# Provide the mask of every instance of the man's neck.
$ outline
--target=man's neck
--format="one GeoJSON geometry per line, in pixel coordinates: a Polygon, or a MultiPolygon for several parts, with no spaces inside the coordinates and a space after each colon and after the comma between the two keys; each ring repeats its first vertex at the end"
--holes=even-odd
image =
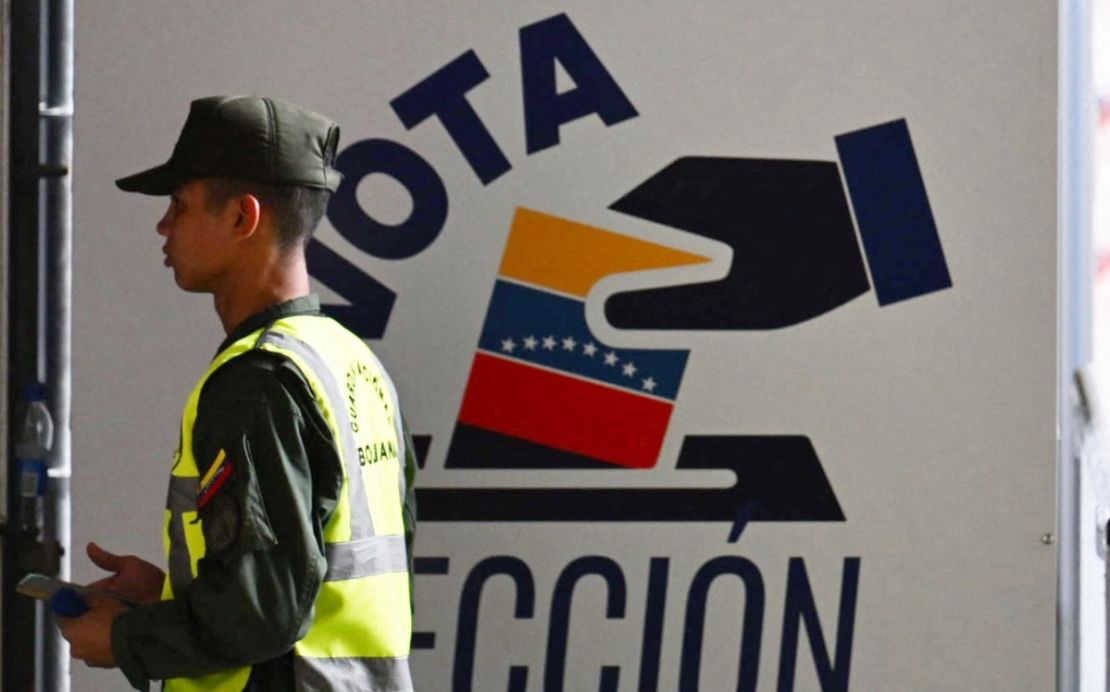
{"type": "Polygon", "coordinates": [[[273,305],[307,295],[310,287],[303,255],[299,255],[278,263],[265,265],[255,272],[238,272],[230,278],[227,286],[213,292],[215,307],[226,334],[230,333],[247,318],[273,305]]]}

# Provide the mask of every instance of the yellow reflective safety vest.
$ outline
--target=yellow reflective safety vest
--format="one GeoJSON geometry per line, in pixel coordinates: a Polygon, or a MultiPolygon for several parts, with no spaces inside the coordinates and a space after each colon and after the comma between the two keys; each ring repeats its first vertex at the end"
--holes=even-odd
{"type": "MultiPolygon", "coordinates": [[[[411,634],[410,586],[402,506],[406,492],[403,464],[406,450],[395,389],[378,360],[364,342],[328,317],[300,315],[279,319],[269,326],[235,342],[218,354],[191,394],[183,414],[179,451],[173,467],[163,529],[169,566],[162,596],[165,601],[187,589],[205,552],[205,540],[196,505],[199,474],[191,443],[201,391],[208,378],[221,366],[252,349],[262,349],[288,358],[304,376],[330,429],[343,466],[344,479],[339,500],[324,530],[327,571],[313,607],[313,620],[305,636],[294,647],[294,669],[298,689],[405,692],[413,689],[408,663],[411,634]]],[[[244,667],[195,678],[166,679],[166,692],[239,692],[246,686],[252,669],[244,667]]]]}

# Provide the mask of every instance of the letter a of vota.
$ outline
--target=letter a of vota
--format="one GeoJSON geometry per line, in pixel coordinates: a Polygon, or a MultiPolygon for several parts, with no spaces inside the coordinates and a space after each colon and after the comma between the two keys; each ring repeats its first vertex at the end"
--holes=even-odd
{"type": "Polygon", "coordinates": [[[560,143],[559,128],[563,124],[595,112],[608,127],[636,116],[638,112],[565,13],[553,17],[522,28],[520,32],[521,64],[527,153],[532,154],[560,143]],[[556,89],[556,60],[577,86],[561,94],[556,89]]]}

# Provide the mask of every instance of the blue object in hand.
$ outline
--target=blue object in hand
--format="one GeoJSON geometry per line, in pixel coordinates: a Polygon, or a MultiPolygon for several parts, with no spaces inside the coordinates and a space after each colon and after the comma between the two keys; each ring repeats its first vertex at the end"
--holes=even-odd
{"type": "Polygon", "coordinates": [[[56,615],[64,617],[78,617],[86,613],[89,609],[87,604],[84,600],[74,589],[68,587],[64,587],[57,590],[50,598],[50,606],[52,610],[56,615]]]}

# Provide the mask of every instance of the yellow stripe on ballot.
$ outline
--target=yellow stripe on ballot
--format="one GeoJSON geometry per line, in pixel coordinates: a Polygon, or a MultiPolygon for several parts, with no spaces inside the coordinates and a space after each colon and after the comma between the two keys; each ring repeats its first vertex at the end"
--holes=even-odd
{"type": "Polygon", "coordinates": [[[501,276],[544,287],[567,294],[585,297],[598,280],[612,274],[667,268],[709,262],[709,258],[524,208],[517,208],[499,272],[501,276]]]}

